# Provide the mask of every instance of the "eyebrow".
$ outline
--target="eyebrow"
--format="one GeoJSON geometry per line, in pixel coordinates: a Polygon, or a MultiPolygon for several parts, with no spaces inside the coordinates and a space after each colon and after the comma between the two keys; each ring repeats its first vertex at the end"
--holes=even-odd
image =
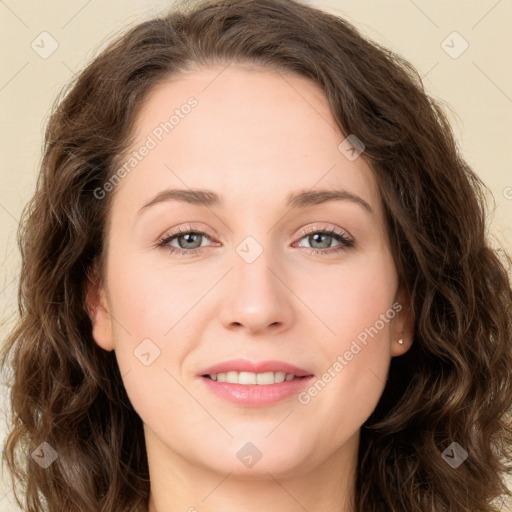
{"type": "MultiPolygon", "coordinates": [[[[358,204],[371,214],[374,213],[369,203],[359,196],[353,193],[343,189],[327,189],[325,190],[309,190],[290,193],[287,197],[285,204],[286,207],[292,209],[303,208],[316,205],[335,200],[342,201],[349,201],[358,204]]],[[[146,209],[156,204],[173,200],[179,201],[194,205],[210,207],[222,207],[224,203],[223,199],[216,193],[210,190],[196,189],[166,189],[158,194],[154,197],[138,211],[139,215],[146,209]]]]}

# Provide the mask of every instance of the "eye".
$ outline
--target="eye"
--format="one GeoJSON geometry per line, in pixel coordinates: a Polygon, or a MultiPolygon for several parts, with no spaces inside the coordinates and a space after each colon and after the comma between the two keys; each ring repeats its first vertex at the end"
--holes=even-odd
{"type": "Polygon", "coordinates": [[[301,240],[306,239],[311,246],[306,248],[310,254],[331,254],[340,252],[354,246],[354,241],[345,233],[334,228],[330,229],[318,229],[314,227],[305,231],[306,235],[301,238],[301,240]],[[330,248],[332,241],[338,241],[339,245],[330,248]]]}
{"type": "MultiPolygon", "coordinates": [[[[324,229],[310,228],[302,233],[302,237],[299,242],[305,238],[312,247],[297,246],[306,249],[309,254],[330,254],[340,252],[354,246],[354,241],[345,233],[334,228],[330,229],[324,229]],[[331,247],[333,241],[339,242],[337,246],[331,247]]],[[[188,226],[165,235],[158,243],[158,247],[165,248],[168,252],[181,255],[188,255],[200,253],[204,247],[203,242],[205,238],[211,240],[211,237],[205,232],[188,226]]]]}
{"type": "Polygon", "coordinates": [[[163,247],[171,253],[175,253],[183,255],[186,254],[194,254],[200,252],[202,246],[201,239],[207,238],[210,239],[208,234],[200,230],[196,230],[189,226],[182,230],[181,228],[163,237],[158,244],[159,247],[163,247]],[[176,241],[177,246],[171,244],[176,241]]]}

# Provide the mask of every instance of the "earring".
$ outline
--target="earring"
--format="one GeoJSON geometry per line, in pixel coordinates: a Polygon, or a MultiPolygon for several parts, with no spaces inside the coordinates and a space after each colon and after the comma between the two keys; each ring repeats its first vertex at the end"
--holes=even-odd
{"type": "Polygon", "coordinates": [[[399,339],[398,342],[398,343],[402,345],[404,343],[403,339],[399,339]]]}

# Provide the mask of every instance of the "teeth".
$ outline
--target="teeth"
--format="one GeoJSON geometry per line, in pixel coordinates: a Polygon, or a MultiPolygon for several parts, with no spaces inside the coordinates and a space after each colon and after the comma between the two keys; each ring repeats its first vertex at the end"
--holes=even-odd
{"type": "Polygon", "coordinates": [[[209,375],[210,378],[219,382],[225,382],[235,384],[252,385],[256,384],[261,385],[265,385],[284,382],[292,380],[296,377],[292,374],[287,374],[284,372],[267,372],[263,373],[243,372],[230,371],[227,372],[209,375]]]}

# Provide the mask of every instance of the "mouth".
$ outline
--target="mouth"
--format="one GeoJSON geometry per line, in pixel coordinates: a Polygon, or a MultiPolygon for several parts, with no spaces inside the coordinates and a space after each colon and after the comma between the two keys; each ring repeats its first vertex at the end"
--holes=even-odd
{"type": "Polygon", "coordinates": [[[314,379],[314,375],[306,370],[282,361],[266,361],[258,363],[240,359],[221,363],[201,371],[198,376],[209,391],[218,396],[233,403],[247,407],[261,407],[271,405],[296,395],[314,379]]]}
{"type": "Polygon", "coordinates": [[[235,384],[250,385],[268,385],[292,380],[296,378],[307,377],[312,375],[312,373],[302,368],[286,362],[273,360],[254,362],[243,358],[241,359],[229,360],[204,369],[198,375],[205,377],[221,382],[227,382],[235,384]]]}
{"type": "Polygon", "coordinates": [[[304,379],[309,376],[298,376],[292,373],[279,372],[269,372],[257,373],[244,371],[240,372],[236,371],[230,371],[214,374],[206,374],[201,376],[217,382],[225,382],[230,384],[253,385],[267,385],[278,384],[283,382],[287,382],[298,379],[304,379]]]}

